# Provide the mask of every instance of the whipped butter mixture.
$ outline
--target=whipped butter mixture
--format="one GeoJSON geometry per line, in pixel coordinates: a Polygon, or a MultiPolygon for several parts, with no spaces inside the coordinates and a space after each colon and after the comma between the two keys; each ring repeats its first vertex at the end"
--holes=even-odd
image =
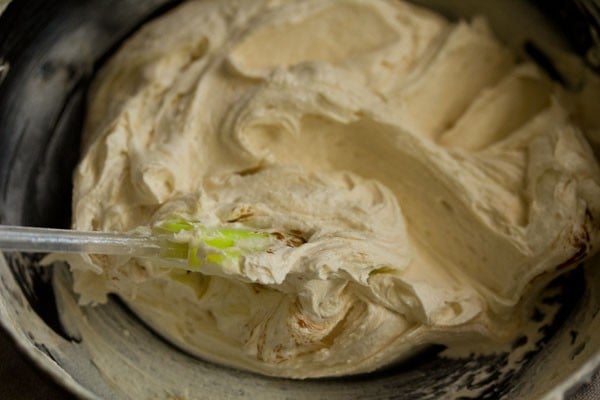
{"type": "Polygon", "coordinates": [[[579,112],[561,88],[530,63],[522,63],[495,38],[484,19],[452,23],[429,11],[395,0],[205,0],[188,2],[145,26],[128,40],[100,72],[91,91],[82,158],[75,175],[73,227],[79,230],[129,231],[141,226],[153,227],[175,216],[213,226],[277,232],[294,239],[277,251],[249,255],[236,270],[188,272],[165,268],[159,260],[84,256],[68,258],[81,304],[103,303],[108,293],[117,293],[149,324],[179,346],[203,358],[263,374],[300,378],[364,373],[393,362],[430,343],[452,343],[462,339],[511,341],[524,321],[524,305],[541,284],[589,257],[599,245],[600,170],[578,120],[579,112]]]}

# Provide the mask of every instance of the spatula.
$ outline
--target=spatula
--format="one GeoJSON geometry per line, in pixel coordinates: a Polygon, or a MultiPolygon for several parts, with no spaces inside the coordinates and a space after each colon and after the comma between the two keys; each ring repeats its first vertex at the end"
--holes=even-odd
{"type": "Polygon", "coordinates": [[[237,262],[241,257],[252,253],[265,251],[282,240],[281,234],[223,227],[209,227],[197,222],[181,219],[174,219],[162,223],[145,233],[136,232],[120,232],[80,231],[71,230],[0,225],[0,250],[7,251],[102,254],[107,255],[123,255],[132,257],[159,258],[180,262],[169,262],[168,265],[194,271],[198,270],[204,263],[216,264],[237,262]]]}

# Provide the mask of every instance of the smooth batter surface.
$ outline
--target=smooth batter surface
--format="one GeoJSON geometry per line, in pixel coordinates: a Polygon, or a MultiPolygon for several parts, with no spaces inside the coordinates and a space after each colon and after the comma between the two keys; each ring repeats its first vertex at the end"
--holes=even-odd
{"type": "Polygon", "coordinates": [[[600,168],[576,121],[578,113],[558,87],[532,65],[519,63],[494,37],[484,19],[451,24],[436,14],[399,1],[370,0],[266,1],[190,1],[149,24],[128,40],[98,75],[91,92],[82,160],[75,174],[73,228],[81,230],[130,230],[178,216],[207,224],[294,235],[299,241],[280,252],[247,256],[239,270],[207,274],[170,271],[152,260],[76,257],[69,258],[81,304],[102,303],[108,293],[118,293],[149,324],[188,351],[214,361],[270,375],[302,378],[367,372],[402,358],[425,344],[485,339],[510,341],[519,330],[526,293],[582,260],[597,249],[600,212],[600,168]]]}

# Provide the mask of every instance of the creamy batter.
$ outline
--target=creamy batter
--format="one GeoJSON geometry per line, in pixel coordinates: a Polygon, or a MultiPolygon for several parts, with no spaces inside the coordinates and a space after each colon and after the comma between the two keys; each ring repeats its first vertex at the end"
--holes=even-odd
{"type": "Polygon", "coordinates": [[[100,72],[91,91],[82,158],[75,175],[73,229],[128,231],[141,226],[155,226],[175,215],[208,225],[287,233],[298,240],[281,251],[247,256],[237,271],[174,272],[156,260],[101,257],[68,257],[81,305],[103,303],[108,293],[117,293],[151,326],[191,353],[221,363],[270,375],[303,378],[368,372],[398,360],[425,345],[470,340],[509,341],[520,329],[526,302],[544,282],[591,256],[599,244],[600,170],[576,118],[579,112],[560,88],[532,65],[519,62],[493,35],[484,19],[451,23],[429,11],[399,1],[371,0],[205,0],[188,2],[147,25],[125,43],[100,72]]]}

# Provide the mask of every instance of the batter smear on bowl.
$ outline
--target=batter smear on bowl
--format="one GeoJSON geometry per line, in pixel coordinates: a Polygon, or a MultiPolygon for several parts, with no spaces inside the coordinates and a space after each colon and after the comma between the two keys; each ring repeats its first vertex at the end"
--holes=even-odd
{"type": "Polygon", "coordinates": [[[484,19],[451,23],[436,14],[403,2],[379,0],[258,1],[189,1],[147,25],[127,41],[98,74],[91,91],[81,161],[75,173],[73,229],[127,231],[141,227],[159,227],[176,220],[282,236],[286,245],[240,257],[236,268],[211,268],[194,272],[173,270],[154,260],[75,256],[68,258],[81,304],[103,303],[108,293],[116,293],[151,326],[182,348],[205,359],[264,374],[297,378],[346,375],[371,371],[399,360],[427,344],[461,340],[513,341],[525,321],[523,306],[540,285],[589,257],[599,246],[600,170],[579,119],[579,110],[567,94],[532,64],[521,62],[495,38],[484,19]]]}

